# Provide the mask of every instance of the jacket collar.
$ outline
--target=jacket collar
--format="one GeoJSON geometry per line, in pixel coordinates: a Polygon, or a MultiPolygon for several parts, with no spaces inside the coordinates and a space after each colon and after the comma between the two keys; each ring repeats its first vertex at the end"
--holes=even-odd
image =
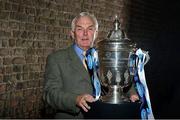
{"type": "Polygon", "coordinates": [[[74,69],[76,71],[77,71],[82,74],[79,75],[83,75],[81,76],[85,78],[85,79],[89,78],[90,80],[90,76],[88,72],[83,65],[83,64],[78,56],[75,51],[73,45],[71,45],[68,49],[68,54],[70,59],[69,60],[71,61],[70,64],[73,70],[74,69]]]}

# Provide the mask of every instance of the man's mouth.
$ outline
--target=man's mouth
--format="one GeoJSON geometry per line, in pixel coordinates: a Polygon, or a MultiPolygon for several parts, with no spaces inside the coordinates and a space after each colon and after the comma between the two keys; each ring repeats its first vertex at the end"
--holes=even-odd
{"type": "Polygon", "coordinates": [[[82,41],[90,40],[88,38],[83,38],[82,41]]]}

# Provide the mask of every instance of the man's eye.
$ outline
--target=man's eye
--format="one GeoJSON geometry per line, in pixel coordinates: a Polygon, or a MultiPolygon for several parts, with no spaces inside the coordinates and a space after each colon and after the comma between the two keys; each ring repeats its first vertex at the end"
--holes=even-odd
{"type": "Polygon", "coordinates": [[[90,28],[88,30],[92,31],[94,29],[90,28]]]}
{"type": "Polygon", "coordinates": [[[80,28],[76,29],[79,30],[83,30],[80,28]]]}
{"type": "Polygon", "coordinates": [[[94,30],[94,28],[90,28],[87,30],[94,30]]]}

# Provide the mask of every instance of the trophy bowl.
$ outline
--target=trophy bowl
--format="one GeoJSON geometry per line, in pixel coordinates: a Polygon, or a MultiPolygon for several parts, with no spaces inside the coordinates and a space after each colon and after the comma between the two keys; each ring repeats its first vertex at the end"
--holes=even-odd
{"type": "Polygon", "coordinates": [[[135,44],[134,44],[127,38],[125,33],[120,27],[120,23],[116,15],[114,22],[113,21],[114,28],[108,33],[107,38],[97,43],[97,48],[99,57],[99,61],[100,67],[99,66],[100,71],[100,75],[99,75],[102,86],[107,87],[108,90],[106,95],[101,96],[100,101],[101,99],[103,103],[104,102],[115,104],[118,104],[124,102],[129,101],[128,97],[124,94],[123,89],[131,85],[131,81],[132,82],[129,75],[129,71],[128,62],[130,53],[133,52],[133,48],[135,48],[135,44]]]}

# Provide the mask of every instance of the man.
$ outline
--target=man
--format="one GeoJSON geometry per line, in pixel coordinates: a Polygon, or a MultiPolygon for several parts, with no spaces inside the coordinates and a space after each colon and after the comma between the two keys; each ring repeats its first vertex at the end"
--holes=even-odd
{"type": "MultiPolygon", "coordinates": [[[[86,51],[93,46],[94,40],[96,39],[98,32],[98,23],[96,18],[92,15],[86,12],[83,12],[73,19],[71,27],[72,27],[71,35],[74,40],[74,44],[66,49],[60,50],[48,56],[47,61],[45,73],[45,83],[43,99],[51,106],[57,110],[57,114],[56,114],[55,118],[83,118],[83,116],[82,111],[87,112],[90,108],[91,107],[87,104],[95,101],[94,97],[92,96],[93,88],[90,77],[82,62],[84,58],[83,52],[86,51]]],[[[137,95],[131,95],[132,101],[134,101],[138,99],[137,95]]]]}

